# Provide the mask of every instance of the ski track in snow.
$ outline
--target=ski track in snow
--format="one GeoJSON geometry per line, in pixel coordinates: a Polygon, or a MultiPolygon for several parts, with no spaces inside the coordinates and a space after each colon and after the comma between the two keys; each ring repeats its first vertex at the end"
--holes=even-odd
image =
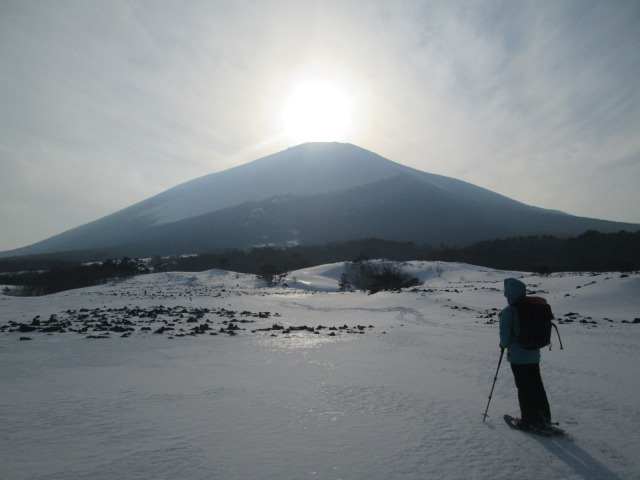
{"type": "Polygon", "coordinates": [[[639,316],[640,274],[556,274],[546,277],[454,264],[414,262],[407,264],[426,284],[397,293],[336,292],[340,269],[332,265],[291,273],[304,288],[262,288],[254,277],[219,271],[146,275],[120,283],[35,298],[0,297],[0,461],[2,478],[15,479],[300,479],[514,479],[640,479],[640,416],[638,379],[640,325],[628,323],[639,316]],[[503,413],[518,414],[516,393],[507,361],[502,363],[486,422],[481,422],[499,357],[496,309],[503,308],[502,279],[516,275],[551,302],[566,349],[544,350],[541,368],[554,416],[568,432],[564,437],[541,438],[512,430],[502,420],[503,413]],[[87,339],[92,332],[19,333],[8,324],[29,324],[38,314],[44,321],[52,315],[73,318],[72,328],[87,320],[78,320],[80,309],[120,322],[127,311],[146,312],[163,305],[166,316],[129,318],[134,328],[125,339],[118,332],[101,333],[106,339],[87,339]],[[188,310],[208,308],[209,312],[187,324],[188,314],[178,317],[178,307],[188,310]],[[211,329],[195,334],[189,329],[208,320],[211,329]],[[172,331],[154,335],[156,326],[174,324],[172,331]],[[230,317],[240,329],[228,334],[230,317]]]}

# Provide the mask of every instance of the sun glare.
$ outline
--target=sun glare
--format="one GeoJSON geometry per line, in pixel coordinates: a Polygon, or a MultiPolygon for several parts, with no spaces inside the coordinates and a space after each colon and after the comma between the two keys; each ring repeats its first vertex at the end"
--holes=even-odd
{"type": "Polygon", "coordinates": [[[290,95],[282,115],[285,134],[292,139],[298,142],[321,141],[331,141],[340,140],[348,131],[351,125],[352,109],[353,100],[337,86],[329,82],[323,81],[310,81],[298,85],[290,95]]]}

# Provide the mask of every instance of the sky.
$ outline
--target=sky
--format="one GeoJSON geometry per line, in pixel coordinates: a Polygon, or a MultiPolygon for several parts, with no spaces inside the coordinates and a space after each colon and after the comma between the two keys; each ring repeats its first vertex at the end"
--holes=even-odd
{"type": "Polygon", "coordinates": [[[0,0],[0,251],[25,246],[132,205],[183,182],[240,165],[301,143],[282,118],[293,92],[309,82],[323,82],[348,99],[349,122],[331,140],[352,143],[410,167],[463,180],[531,205],[594,218],[640,223],[640,0],[487,1],[277,0],[138,0],[55,0],[0,0]]]}

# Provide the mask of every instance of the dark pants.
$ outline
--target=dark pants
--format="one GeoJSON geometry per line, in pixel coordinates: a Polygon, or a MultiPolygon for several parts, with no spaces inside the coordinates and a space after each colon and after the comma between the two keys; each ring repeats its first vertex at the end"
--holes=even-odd
{"type": "Polygon", "coordinates": [[[540,373],[539,364],[511,364],[511,368],[513,373],[518,392],[518,396],[522,419],[524,423],[535,424],[546,423],[551,421],[551,416],[549,404],[540,373]]]}

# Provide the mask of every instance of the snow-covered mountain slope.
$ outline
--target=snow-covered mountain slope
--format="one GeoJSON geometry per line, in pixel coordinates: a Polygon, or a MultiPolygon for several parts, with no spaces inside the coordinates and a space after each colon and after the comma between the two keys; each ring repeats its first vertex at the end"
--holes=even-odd
{"type": "Polygon", "coordinates": [[[543,277],[458,264],[411,262],[403,266],[425,284],[397,293],[336,292],[339,263],[291,273],[287,281],[292,287],[265,289],[256,277],[221,271],[145,275],[119,283],[33,298],[0,297],[0,454],[3,477],[15,480],[181,478],[268,479],[336,478],[373,480],[442,478],[447,479],[631,479],[640,477],[640,410],[637,404],[640,325],[632,323],[637,316],[640,275],[559,273],[543,277]],[[565,349],[544,350],[541,368],[554,419],[568,432],[564,437],[542,438],[511,430],[502,420],[503,413],[518,415],[516,392],[508,364],[503,361],[485,424],[481,421],[499,358],[496,310],[503,308],[502,281],[509,276],[521,278],[533,292],[548,299],[557,318],[565,349]],[[19,330],[20,325],[49,327],[51,332],[19,330]]]}
{"type": "Polygon", "coordinates": [[[154,220],[156,225],[173,222],[249,202],[289,195],[315,195],[335,193],[398,175],[406,172],[421,173],[386,159],[374,153],[350,144],[326,143],[307,143],[222,172],[208,175],[177,186],[138,205],[141,215],[150,215],[154,220]]]}
{"type": "Polygon", "coordinates": [[[238,167],[192,180],[118,212],[29,246],[9,252],[2,252],[2,256],[81,250],[99,250],[110,255],[144,256],[189,253],[225,248],[247,248],[258,244],[295,242],[313,244],[375,237],[389,240],[412,241],[418,243],[465,245],[481,240],[520,235],[578,235],[589,229],[604,231],[637,230],[640,226],[570,216],[560,212],[531,207],[463,181],[419,171],[385,159],[376,154],[350,144],[310,142],[238,167]]]}

